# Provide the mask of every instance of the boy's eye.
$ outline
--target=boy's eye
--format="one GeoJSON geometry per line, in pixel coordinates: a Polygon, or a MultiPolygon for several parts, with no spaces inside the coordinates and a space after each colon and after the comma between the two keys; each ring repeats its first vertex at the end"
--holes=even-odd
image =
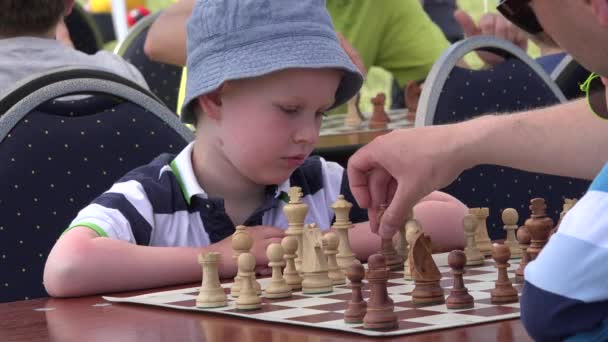
{"type": "Polygon", "coordinates": [[[279,106],[278,106],[280,110],[287,114],[297,114],[299,110],[299,107],[280,106],[279,106]]]}

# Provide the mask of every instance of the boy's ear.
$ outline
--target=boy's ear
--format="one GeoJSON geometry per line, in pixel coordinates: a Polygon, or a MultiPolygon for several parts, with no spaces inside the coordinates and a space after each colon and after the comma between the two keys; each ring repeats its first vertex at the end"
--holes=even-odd
{"type": "Polygon", "coordinates": [[[600,24],[604,27],[608,27],[608,0],[590,0],[591,3],[594,11],[594,13],[598,19],[600,24]]]}
{"type": "Polygon", "coordinates": [[[222,108],[221,92],[221,88],[207,94],[199,96],[197,99],[199,105],[205,115],[210,118],[218,121],[221,117],[221,106],[222,108]]]}
{"type": "Polygon", "coordinates": [[[66,17],[70,15],[72,11],[74,3],[74,0],[65,0],[65,4],[64,15],[66,17]]]}

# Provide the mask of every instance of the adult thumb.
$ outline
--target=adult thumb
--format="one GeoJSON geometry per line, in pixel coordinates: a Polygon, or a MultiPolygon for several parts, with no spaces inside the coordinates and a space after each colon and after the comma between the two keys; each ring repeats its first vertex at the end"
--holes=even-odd
{"type": "Polygon", "coordinates": [[[412,188],[407,188],[401,181],[397,187],[395,194],[390,204],[382,215],[379,230],[379,235],[383,238],[392,238],[400,228],[404,226],[410,212],[417,200],[412,188]]]}
{"type": "Polygon", "coordinates": [[[465,37],[469,37],[474,36],[481,34],[481,30],[475,23],[470,15],[466,12],[459,9],[454,12],[454,16],[455,20],[459,23],[465,33],[465,37]]]}

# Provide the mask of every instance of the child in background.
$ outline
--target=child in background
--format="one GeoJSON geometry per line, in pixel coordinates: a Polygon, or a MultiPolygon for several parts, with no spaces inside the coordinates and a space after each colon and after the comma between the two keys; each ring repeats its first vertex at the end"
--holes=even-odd
{"type": "MultiPolygon", "coordinates": [[[[317,0],[256,1],[252,0],[205,0],[197,2],[188,23],[188,68],[190,72],[182,120],[196,125],[196,139],[178,155],[162,155],[147,165],[133,170],[81,211],[51,251],[45,269],[44,280],[47,291],[53,296],[73,296],[153,287],[199,281],[202,272],[196,258],[200,252],[217,251],[222,255],[219,271],[222,278],[232,277],[236,272],[230,240],[236,224],[246,225],[254,240],[252,252],[256,258],[258,274],[267,272],[266,246],[283,238],[288,221],[282,211],[284,194],[292,186],[300,186],[309,209],[305,223],[315,223],[326,231],[335,217],[331,205],[341,193],[354,205],[349,218],[356,224],[349,234],[353,250],[362,261],[380,249],[380,238],[370,231],[366,212],[357,206],[350,192],[345,170],[339,164],[309,156],[317,142],[323,113],[344,103],[358,92],[364,79],[339,44],[324,2],[317,0]]],[[[447,249],[464,245],[462,219],[467,210],[463,204],[446,194],[435,192],[414,207],[414,214],[434,241],[447,249]]]]}

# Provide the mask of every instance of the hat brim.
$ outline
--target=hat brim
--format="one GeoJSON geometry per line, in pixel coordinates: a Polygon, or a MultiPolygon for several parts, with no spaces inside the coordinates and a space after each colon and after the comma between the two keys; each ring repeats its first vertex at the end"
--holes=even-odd
{"type": "Polygon", "coordinates": [[[332,108],[341,105],[357,94],[363,84],[363,77],[342,48],[335,39],[324,36],[287,36],[256,42],[235,48],[219,53],[205,53],[202,46],[194,49],[188,57],[188,76],[185,101],[182,108],[181,121],[188,123],[194,123],[195,119],[192,106],[193,100],[216,89],[228,80],[232,80],[262,76],[274,72],[291,68],[306,68],[317,69],[330,68],[345,71],[335,95],[335,102],[332,108]]]}

